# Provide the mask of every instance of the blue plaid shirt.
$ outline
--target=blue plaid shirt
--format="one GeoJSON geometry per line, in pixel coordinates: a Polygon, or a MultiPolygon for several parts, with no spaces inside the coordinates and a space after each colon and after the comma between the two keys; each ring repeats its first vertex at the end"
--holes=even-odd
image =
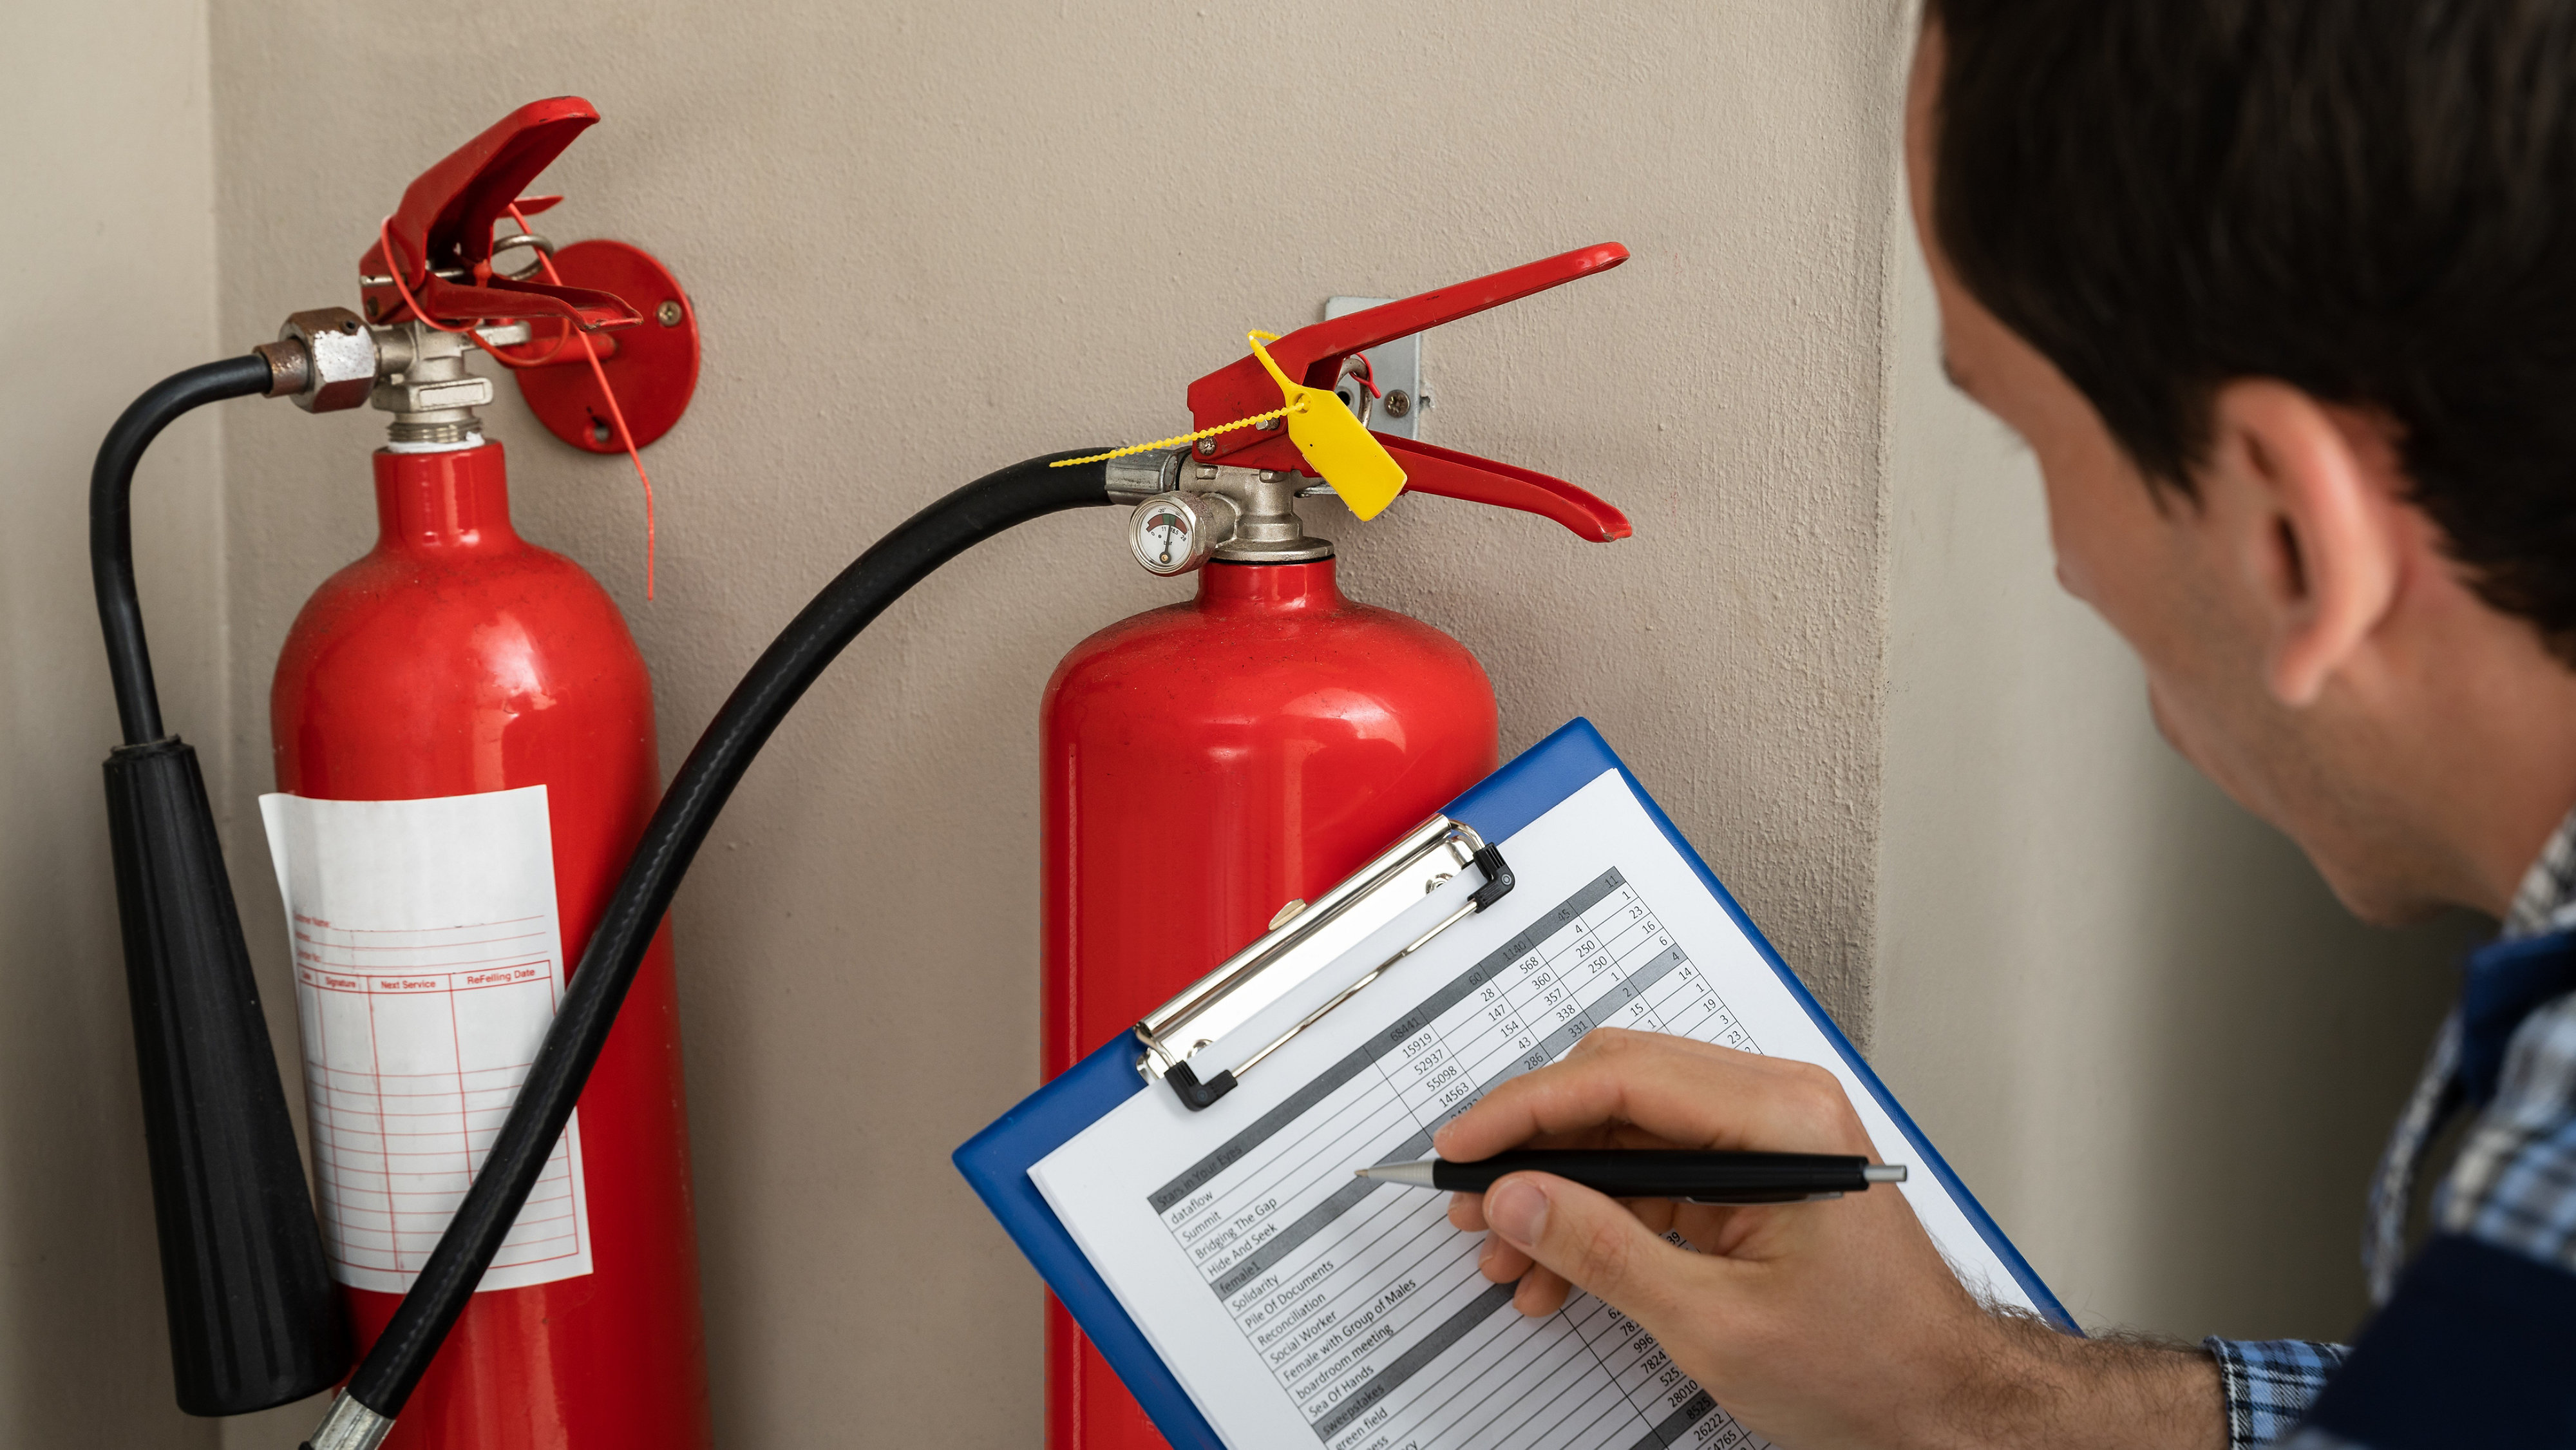
{"type": "MultiPolygon", "coordinates": [[[[2514,996],[2510,976],[2517,968],[2516,943],[2551,946],[2540,939],[2576,929],[2576,812],[2559,826],[2519,888],[2499,943],[2472,960],[2470,988],[2441,1031],[2419,1084],[2395,1129],[2373,1185],[2362,1255],[2374,1304],[2388,1304],[2407,1266],[2405,1219],[2417,1170],[2433,1134],[2463,1105],[2485,1103],[2433,1203],[2434,1228],[2561,1269],[2576,1271],[2576,998],[2557,977],[2535,977],[2514,996]],[[2509,986],[2506,994],[2481,993],[2480,973],[2509,986]]],[[[2302,1422],[2350,1351],[2343,1346],[2302,1341],[2235,1341],[2213,1338],[2204,1341],[2220,1368],[2226,1393],[2231,1450],[2278,1444],[2290,1450],[2356,1450],[2356,1442],[2302,1422]]]]}

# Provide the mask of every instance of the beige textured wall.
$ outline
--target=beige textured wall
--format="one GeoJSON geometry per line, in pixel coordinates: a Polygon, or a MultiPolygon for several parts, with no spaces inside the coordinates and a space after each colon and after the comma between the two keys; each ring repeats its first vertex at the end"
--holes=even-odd
{"type": "MultiPolygon", "coordinates": [[[[144,0],[128,7],[34,6],[13,10],[0,52],[0,133],[9,137],[0,193],[0,454],[9,461],[0,507],[0,756],[12,764],[0,781],[0,998],[0,1376],[0,1445],[212,1446],[216,1429],[174,1409],[99,768],[118,737],[87,566],[87,476],[101,433],[144,385],[214,355],[213,218],[204,6],[197,0],[144,0]]],[[[166,715],[223,774],[222,534],[215,419],[194,418],[165,433],[135,486],[138,566],[166,715]]]]}
{"type": "Polygon", "coordinates": [[[1891,305],[1891,598],[1878,917],[1877,1066],[2080,1320],[2182,1335],[2344,1337],[2365,1310],[2356,1249],[2366,1179],[2454,983],[2446,965],[2473,925],[2464,918],[2402,933],[2371,932],[2351,921],[2288,841],[2234,807],[2155,736],[2136,660],[2104,623],[2055,586],[2037,475],[2019,442],[1940,379],[1931,287],[1901,213],[1891,305]]]}
{"type": "MultiPolygon", "coordinates": [[[[526,531],[592,566],[626,605],[657,676],[670,761],[809,589],[912,508],[985,468],[1049,448],[1175,432],[1186,381],[1239,353],[1243,328],[1301,324],[1334,292],[1402,294],[1604,238],[1637,250],[1626,269],[1433,335],[1434,439],[1577,478],[1635,514],[1637,539],[1593,546],[1540,521],[1421,498],[1370,527],[1338,520],[1348,588],[1447,627],[1480,654],[1500,689],[1507,750],[1590,712],[1833,1002],[1865,1015],[1878,745],[1881,250],[1899,33],[1888,5],[1776,3],[1618,10],[1467,2],[1343,16],[1281,7],[1100,3],[967,7],[573,3],[448,11],[435,44],[380,9],[316,3],[223,4],[213,24],[227,337],[256,338],[290,308],[347,300],[354,260],[410,175],[522,99],[578,91],[607,116],[540,184],[570,194],[551,231],[628,238],[667,256],[693,293],[709,344],[696,410],[650,457],[662,498],[661,600],[641,601],[638,505],[623,463],[568,455],[511,407],[500,410],[526,531]],[[402,90],[319,123],[294,79],[400,74],[402,90]]],[[[952,1147],[1035,1083],[1036,696],[1051,662],[1086,632],[1183,592],[1134,568],[1108,512],[1045,521],[952,567],[891,613],[816,690],[748,779],[677,907],[718,1422],[726,1442],[1026,1443],[1039,1418],[1037,1284],[946,1164],[952,1147]]],[[[371,536],[363,457],[375,419],[246,414],[229,437],[239,803],[262,784],[267,668],[300,599],[371,536]]],[[[245,869],[253,922],[273,914],[245,869]]]]}

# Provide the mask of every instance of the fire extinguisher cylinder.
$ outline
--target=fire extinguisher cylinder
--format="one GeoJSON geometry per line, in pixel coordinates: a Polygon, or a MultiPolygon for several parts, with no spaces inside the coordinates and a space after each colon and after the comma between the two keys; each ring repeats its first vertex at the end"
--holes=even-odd
{"type": "MultiPolygon", "coordinates": [[[[350,1338],[400,1301],[354,1282],[335,1285],[296,1146],[196,755],[163,727],[135,592],[128,501],[135,461],[168,422],[209,401],[262,394],[320,413],[371,404],[393,415],[377,467],[381,513],[389,476],[436,476],[505,508],[498,447],[484,441],[475,409],[493,400],[493,383],[465,367],[474,347],[525,370],[588,368],[631,452],[677,418],[695,378],[695,334],[676,282],[639,250],[606,242],[620,265],[564,278],[522,218],[560,199],[523,196],[525,185],[599,115],[577,96],[523,105],[417,178],[357,263],[363,314],[336,307],[295,313],[254,355],[192,369],[150,389],[110,429],[91,481],[93,572],[124,742],[106,764],[111,826],[178,1390],[183,1409],[232,1414],[306,1396],[342,1377],[350,1338]],[[645,323],[626,298],[582,283],[598,277],[643,296],[667,332],[633,358],[598,330],[645,323]],[[600,360],[613,358],[654,404],[630,431],[600,360]],[[545,284],[489,266],[496,249],[516,245],[536,253],[545,284]],[[537,317],[562,326],[551,353],[524,355],[537,317]],[[505,214],[519,232],[494,235],[505,214]]],[[[652,796],[649,690],[630,640],[594,582],[566,563],[538,591],[562,613],[567,654],[624,655],[554,695],[496,763],[547,769],[574,760],[565,780],[456,779],[456,751],[411,749],[482,698],[452,667],[480,658],[425,635],[388,636],[322,670],[280,668],[280,692],[327,714],[348,702],[332,690],[379,664],[425,692],[381,688],[316,731],[309,711],[278,747],[280,788],[305,799],[403,801],[556,785],[573,829],[549,832],[558,877],[594,912],[652,796]],[[624,745],[626,770],[612,752],[550,749],[581,730],[624,745]]],[[[598,1184],[613,1190],[647,1178],[659,1192],[612,1191],[573,1236],[602,1266],[596,1283],[503,1285],[469,1314],[453,1373],[436,1378],[412,1442],[441,1444],[542,1429],[519,1388],[560,1370],[583,1408],[611,1402],[669,1422],[601,1371],[603,1341],[625,1351],[636,1296],[687,1294],[690,1311],[649,1348],[699,1358],[667,953],[652,953],[649,924],[635,954],[662,965],[640,997],[660,1009],[661,1035],[639,1026],[611,1049],[588,1126],[598,1184]]],[[[470,580],[401,571],[355,611],[380,617],[474,595],[470,580]]],[[[335,1414],[316,1439],[327,1450],[373,1450],[392,1420],[335,1414]]],[[[694,1377],[642,1352],[613,1359],[632,1375],[671,1385],[694,1377]]],[[[406,1394],[462,1307],[451,1302],[426,1340],[414,1336],[406,1394]]],[[[543,550],[478,552],[467,573],[511,575],[543,550]]],[[[328,582],[307,610],[346,604],[374,554],[328,582]]],[[[373,1230],[399,1241],[390,1166],[373,1230]]],[[[462,1280],[468,1294],[493,1253],[487,1244],[462,1280]]],[[[521,1183],[503,1214],[503,1231],[527,1193],[521,1183]]]]}
{"type": "Polygon", "coordinates": [[[117,421],[99,450],[91,492],[93,574],[124,740],[104,764],[110,831],[176,1392],[181,1410],[204,1416],[239,1414],[304,1398],[329,1386],[346,1369],[349,1351],[200,767],[193,747],[163,731],[131,564],[130,497],[134,467],[153,439],[173,420],[202,404],[271,390],[270,362],[248,355],[186,370],[147,390],[117,421]]]}
{"type": "MultiPolygon", "coordinates": [[[[1323,490],[1297,472],[1202,462],[1186,451],[1111,462],[1110,492],[1134,506],[1127,539],[1138,564],[1161,576],[1198,573],[1197,596],[1111,624],[1074,647],[1054,669],[1040,707],[1042,911],[1041,1076],[1051,1078],[1138,1023],[1207,970],[1298,911],[1498,764],[1498,711],[1491,682],[1470,651],[1433,625],[1343,595],[1331,542],[1306,534],[1295,500],[1323,490]],[[1132,874],[1099,863],[1153,862],[1154,891],[1139,892],[1132,874]]],[[[1046,1316],[1047,1444],[1054,1450],[1161,1450],[1167,1444],[1099,1352],[1051,1296],[1046,1316]]],[[[1232,1083],[1230,1074],[1203,1085],[1210,1101],[1232,1083]]]]}
{"type": "Polygon", "coordinates": [[[685,873],[734,788],[768,739],[816,679],[863,629],[911,587],[975,544],[1046,514],[1112,502],[1103,465],[1048,466],[1091,449],[1033,459],[979,479],[929,505],[863,553],[792,619],[738,683],[664,793],[568,983],[565,996],[478,1173],[413,1285],[306,1445],[312,1450],[380,1444],[452,1327],[542,1172],[615,1023],[618,1011],[685,873]]]}

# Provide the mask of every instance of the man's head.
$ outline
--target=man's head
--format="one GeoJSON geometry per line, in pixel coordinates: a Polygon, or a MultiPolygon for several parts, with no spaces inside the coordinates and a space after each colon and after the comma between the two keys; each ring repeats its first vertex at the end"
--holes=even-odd
{"type": "Polygon", "coordinates": [[[2297,838],[2350,907],[2373,920],[2398,920],[2450,901],[2496,909],[2576,792],[2576,383],[2576,0],[1933,0],[1908,102],[1908,158],[1918,230],[1935,277],[1953,379],[2025,437],[2045,477],[2060,576],[2139,650],[2159,725],[2178,748],[2243,803],[2297,838]]]}

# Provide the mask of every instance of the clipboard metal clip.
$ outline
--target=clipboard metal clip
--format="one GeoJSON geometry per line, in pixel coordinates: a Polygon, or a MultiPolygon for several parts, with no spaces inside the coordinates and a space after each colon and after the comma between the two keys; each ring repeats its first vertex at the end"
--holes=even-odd
{"type": "Polygon", "coordinates": [[[1191,1111],[1204,1109],[1231,1090],[1243,1074],[1452,926],[1504,898],[1514,887],[1514,876],[1499,851],[1464,823],[1436,815],[1310,905],[1286,911],[1273,928],[1139,1023],[1133,1032],[1144,1051],[1138,1069],[1149,1080],[1165,1080],[1191,1111]],[[1193,1058],[1289,995],[1470,865],[1481,873],[1482,882],[1466,902],[1349,984],[1241,1062],[1202,1079],[1193,1058]]]}

